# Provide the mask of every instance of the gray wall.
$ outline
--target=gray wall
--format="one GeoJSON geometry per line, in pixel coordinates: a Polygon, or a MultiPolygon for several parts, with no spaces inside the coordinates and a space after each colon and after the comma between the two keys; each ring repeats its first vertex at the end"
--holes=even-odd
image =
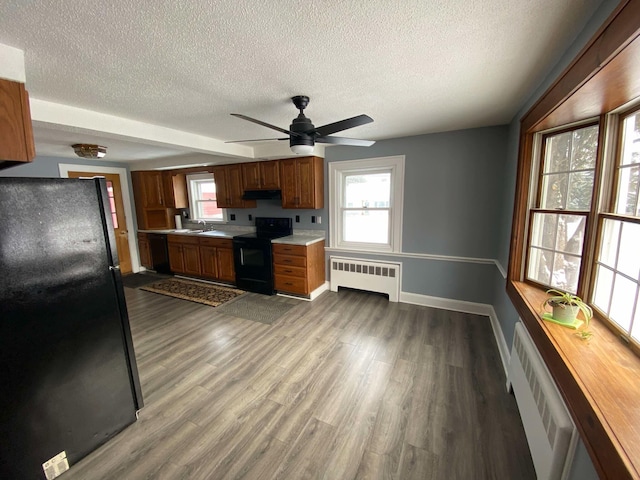
{"type": "MultiPolygon", "coordinates": [[[[508,130],[506,125],[378,141],[371,147],[331,147],[324,152],[327,163],[357,159],[405,155],[404,203],[402,252],[485,259],[490,262],[497,254],[499,219],[496,215],[502,200],[502,177],[500,173],[506,160],[508,130]]],[[[466,301],[490,304],[493,298],[492,286],[497,269],[494,264],[482,264],[469,262],[353,254],[349,252],[350,256],[402,262],[402,290],[406,292],[466,301]]]]}

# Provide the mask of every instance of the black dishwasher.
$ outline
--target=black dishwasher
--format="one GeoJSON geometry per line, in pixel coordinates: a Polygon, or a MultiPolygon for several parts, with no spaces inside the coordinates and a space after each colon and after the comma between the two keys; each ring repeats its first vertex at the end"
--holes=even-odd
{"type": "Polygon", "coordinates": [[[167,235],[165,234],[147,233],[149,244],[151,261],[153,270],[159,273],[171,273],[169,263],[167,241],[167,235]]]}

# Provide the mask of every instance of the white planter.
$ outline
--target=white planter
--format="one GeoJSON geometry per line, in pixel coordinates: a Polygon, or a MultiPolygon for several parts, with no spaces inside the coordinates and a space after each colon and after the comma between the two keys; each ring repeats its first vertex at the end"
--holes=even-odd
{"type": "Polygon", "coordinates": [[[553,310],[552,315],[555,320],[562,322],[568,323],[572,323],[576,318],[579,311],[579,307],[575,305],[554,304],[552,306],[553,310]]]}

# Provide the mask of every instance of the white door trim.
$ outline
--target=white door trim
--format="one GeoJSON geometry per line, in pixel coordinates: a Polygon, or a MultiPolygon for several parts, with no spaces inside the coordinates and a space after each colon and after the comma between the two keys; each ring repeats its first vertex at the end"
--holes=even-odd
{"type": "Polygon", "coordinates": [[[60,178],[68,178],[69,171],[88,172],[99,172],[119,175],[125,212],[129,246],[133,273],[140,272],[140,262],[136,246],[137,242],[133,221],[132,204],[130,195],[131,187],[126,168],[97,166],[93,165],[65,164],[59,164],[60,178]]]}

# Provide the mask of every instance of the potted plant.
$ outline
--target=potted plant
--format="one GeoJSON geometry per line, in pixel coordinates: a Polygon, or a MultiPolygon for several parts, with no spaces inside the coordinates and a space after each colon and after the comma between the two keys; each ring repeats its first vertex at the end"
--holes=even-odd
{"type": "MultiPolygon", "coordinates": [[[[552,318],[559,323],[564,323],[571,326],[575,321],[579,312],[582,312],[585,320],[585,327],[588,327],[590,319],[593,317],[593,312],[590,306],[585,303],[581,298],[568,292],[564,292],[554,289],[549,289],[546,293],[550,295],[543,303],[542,308],[545,309],[546,305],[552,306],[552,318]]],[[[591,332],[585,330],[581,330],[578,335],[586,339],[592,336],[591,332]]]]}

